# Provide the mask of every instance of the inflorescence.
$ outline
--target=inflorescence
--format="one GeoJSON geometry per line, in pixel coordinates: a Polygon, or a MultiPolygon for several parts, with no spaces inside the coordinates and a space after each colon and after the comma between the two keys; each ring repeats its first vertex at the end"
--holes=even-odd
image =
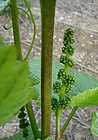
{"type": "Polygon", "coordinates": [[[19,120],[20,118],[19,122],[19,126],[23,131],[23,137],[27,137],[29,134],[28,133],[28,129],[26,128],[30,125],[29,124],[26,118],[27,116],[27,114],[25,112],[25,107],[22,107],[20,110],[20,112],[18,116],[19,120]]]}
{"type": "Polygon", "coordinates": [[[64,36],[64,38],[62,50],[63,55],[61,55],[60,59],[60,63],[62,63],[64,67],[64,68],[59,70],[57,75],[57,79],[58,79],[53,85],[53,90],[54,94],[57,94],[58,95],[58,99],[54,97],[53,97],[51,101],[52,106],[52,110],[55,111],[59,108],[63,109],[64,107],[64,109],[68,106],[70,102],[70,98],[68,94],[72,89],[72,85],[75,83],[75,79],[73,75],[69,75],[68,72],[69,69],[74,67],[75,65],[74,61],[69,57],[73,55],[75,50],[72,46],[73,42],[74,44],[74,39],[73,34],[74,36],[74,31],[70,28],[69,28],[65,31],[64,36]]]}

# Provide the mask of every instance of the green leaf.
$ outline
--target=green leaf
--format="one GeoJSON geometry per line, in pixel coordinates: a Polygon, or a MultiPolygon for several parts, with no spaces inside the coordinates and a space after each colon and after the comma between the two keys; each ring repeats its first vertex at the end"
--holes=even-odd
{"type": "MultiPolygon", "coordinates": [[[[94,77],[89,75],[82,72],[79,72],[73,69],[73,71],[72,69],[69,73],[75,76],[76,82],[73,86],[72,88],[72,92],[70,92],[70,95],[71,97],[78,94],[79,92],[83,92],[88,89],[97,87],[98,85],[98,79],[94,77]]],[[[41,78],[41,65],[40,58],[36,58],[32,60],[31,60],[29,64],[30,71],[33,75],[40,80],[41,78]]],[[[57,74],[59,69],[63,68],[63,64],[62,66],[59,62],[55,61],[53,61],[52,76],[52,83],[54,83],[57,79],[57,74]]],[[[37,90],[40,90],[40,84],[35,87],[39,89],[37,90]]]]}
{"type": "MultiPolygon", "coordinates": [[[[35,57],[34,59],[30,60],[29,65],[29,69],[31,74],[35,76],[37,80],[40,80],[41,78],[41,61],[40,57],[35,57]]],[[[54,83],[56,81],[57,77],[57,73],[60,67],[61,69],[62,67],[63,66],[59,63],[55,61],[53,61],[53,66],[52,70],[53,68],[52,73],[52,82],[54,83]]]]}
{"type": "Polygon", "coordinates": [[[75,77],[76,81],[74,85],[73,84],[72,92],[70,94],[71,96],[76,95],[80,92],[81,93],[88,89],[94,88],[98,86],[98,78],[96,78],[85,73],[74,70],[73,71],[71,70],[70,74],[73,74],[75,77]]]}
{"type": "Polygon", "coordinates": [[[92,114],[92,124],[91,129],[90,129],[92,134],[93,134],[94,137],[98,137],[98,111],[94,112],[92,114]]]}
{"type": "Polygon", "coordinates": [[[1,125],[10,120],[17,112],[23,106],[33,97],[36,92],[35,88],[31,87],[31,82],[28,78],[28,67],[26,63],[27,62],[20,62],[16,63],[16,54],[15,47],[1,47],[0,50],[0,125],[1,125]]]}
{"type": "MultiPolygon", "coordinates": [[[[9,138],[4,138],[0,140],[24,140],[22,130],[20,130],[20,132],[9,138]]],[[[28,127],[29,136],[28,137],[29,140],[35,140],[34,135],[32,133],[31,127],[28,127]]]]}
{"type": "Polygon", "coordinates": [[[93,106],[98,105],[98,87],[95,88],[87,90],[82,93],[78,93],[77,95],[72,97],[71,100],[70,106],[93,106]]]}
{"type": "Polygon", "coordinates": [[[6,7],[10,1],[11,0],[0,0],[0,13],[4,12],[3,11],[6,7]]]}
{"type": "MultiPolygon", "coordinates": [[[[40,57],[35,57],[34,59],[30,60],[29,65],[29,69],[31,76],[32,74],[32,79],[35,77],[36,80],[40,81],[41,77],[41,61],[40,57]]],[[[62,67],[62,65],[59,65],[61,64],[55,61],[53,61],[53,65],[52,78],[52,83],[54,83],[57,79],[57,73],[60,67],[61,69],[62,67]]],[[[40,86],[41,88],[41,83],[38,84],[34,86],[39,94],[38,98],[36,98],[37,100],[37,104],[40,108],[41,91],[40,93],[41,89],[40,86]]]]}

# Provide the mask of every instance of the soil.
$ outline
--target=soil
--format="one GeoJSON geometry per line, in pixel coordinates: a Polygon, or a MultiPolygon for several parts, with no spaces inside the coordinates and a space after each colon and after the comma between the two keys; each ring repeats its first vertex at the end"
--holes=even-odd
{"type": "MultiPolygon", "coordinates": [[[[63,40],[63,34],[65,30],[69,27],[72,27],[75,31],[75,40],[74,47],[76,48],[76,52],[73,58],[76,62],[76,69],[83,71],[92,75],[96,77],[98,77],[98,0],[87,0],[89,1],[81,0],[71,0],[67,1],[63,0],[58,0],[57,3],[56,7],[54,37],[54,49],[53,53],[54,59],[58,60],[61,53],[61,49],[63,40]]],[[[90,132],[91,120],[91,115],[93,111],[98,109],[97,105],[96,107],[92,107],[78,108],[78,109],[69,125],[65,134],[67,138],[67,140],[98,140],[98,138],[94,138],[91,134],[90,132]]],[[[25,56],[31,42],[33,33],[33,28],[32,24],[29,19],[25,16],[20,16],[19,19],[20,27],[21,39],[21,43],[23,52],[23,56],[25,56]]],[[[39,1],[37,0],[33,0],[32,9],[35,18],[37,29],[37,33],[35,41],[34,48],[33,48],[30,56],[29,59],[33,58],[35,56],[40,56],[41,47],[41,30],[39,1]]],[[[4,30],[3,26],[9,27],[11,26],[11,22],[9,18],[4,15],[0,15],[0,33],[5,39],[7,44],[12,44],[13,40],[12,29],[8,30],[4,30]]],[[[0,138],[7,136],[11,136],[19,131],[17,115],[12,121],[0,127],[0,138]]],[[[52,123],[51,130],[52,135],[56,134],[55,133],[55,117],[53,113],[52,115],[52,120],[51,118],[52,123]]],[[[70,108],[65,111],[63,111],[62,117],[62,121],[61,126],[71,110],[71,108],[70,108]]],[[[35,111],[37,122],[40,122],[40,110],[35,110],[35,111]]]]}

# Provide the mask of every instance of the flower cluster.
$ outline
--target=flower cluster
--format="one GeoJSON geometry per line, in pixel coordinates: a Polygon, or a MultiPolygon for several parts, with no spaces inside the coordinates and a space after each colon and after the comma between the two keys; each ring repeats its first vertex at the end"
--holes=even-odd
{"type": "Polygon", "coordinates": [[[74,67],[75,65],[74,61],[70,59],[66,56],[62,55],[60,58],[60,63],[64,64],[65,65],[70,67],[74,67]]]}
{"type": "Polygon", "coordinates": [[[51,102],[52,106],[52,110],[56,111],[59,108],[66,108],[68,105],[70,101],[69,95],[68,94],[71,90],[72,89],[72,85],[75,83],[75,79],[73,75],[69,75],[68,70],[73,67],[75,66],[75,64],[73,60],[71,59],[69,59],[71,58],[69,57],[73,55],[75,50],[72,46],[73,42],[74,44],[74,39],[73,34],[74,36],[74,31],[70,28],[66,30],[64,34],[64,40],[63,42],[64,46],[62,47],[62,51],[63,55],[61,55],[60,60],[60,64],[61,62],[64,66],[64,68],[63,69],[59,69],[57,76],[58,81],[56,81],[53,85],[53,92],[57,94],[58,96],[58,101],[56,98],[52,98],[51,102]]]}
{"type": "Polygon", "coordinates": [[[63,109],[62,108],[64,109],[68,106],[70,102],[70,98],[67,96],[65,96],[64,99],[63,99],[59,101],[55,98],[52,98],[51,102],[52,106],[52,110],[55,111],[59,108],[63,109]]]}
{"type": "Polygon", "coordinates": [[[58,81],[56,81],[53,85],[53,89],[54,93],[59,93],[61,89],[61,83],[58,81]]]}
{"type": "Polygon", "coordinates": [[[23,106],[20,110],[20,112],[18,116],[19,120],[20,118],[19,122],[19,126],[22,130],[23,128],[23,137],[27,137],[28,135],[28,131],[27,126],[28,128],[29,124],[26,118],[27,114],[25,112],[25,108],[23,106]]]}

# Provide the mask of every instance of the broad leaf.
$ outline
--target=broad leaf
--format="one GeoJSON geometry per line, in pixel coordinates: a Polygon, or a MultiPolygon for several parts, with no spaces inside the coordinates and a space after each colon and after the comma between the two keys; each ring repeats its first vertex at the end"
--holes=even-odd
{"type": "Polygon", "coordinates": [[[73,85],[72,92],[70,94],[71,96],[76,95],[80,92],[81,93],[88,89],[94,88],[98,86],[98,78],[96,78],[85,73],[74,70],[70,72],[70,73],[74,75],[76,80],[75,84],[73,85]]]}
{"type": "Polygon", "coordinates": [[[28,80],[28,67],[26,63],[25,62],[17,63],[16,62],[16,54],[15,47],[2,47],[4,48],[0,48],[0,125],[4,124],[5,122],[10,120],[17,112],[20,108],[24,105],[33,97],[36,92],[34,88],[31,88],[31,81],[28,80]]]}
{"type": "MultiPolygon", "coordinates": [[[[88,89],[93,88],[98,86],[98,79],[94,77],[89,75],[82,72],[79,72],[75,70],[71,70],[70,73],[71,74],[75,76],[76,82],[73,86],[72,88],[72,92],[69,93],[71,97],[78,94],[79,92],[83,92],[88,89]]],[[[32,60],[31,60],[29,64],[30,70],[30,71],[33,75],[40,80],[41,78],[41,62],[40,58],[36,58],[32,60]]],[[[59,62],[53,61],[52,77],[52,83],[54,83],[57,79],[57,74],[59,69],[63,68],[63,67],[59,62]]],[[[40,90],[40,84],[35,87],[39,90],[40,90]]]]}
{"type": "Polygon", "coordinates": [[[78,93],[77,95],[72,97],[71,100],[70,106],[91,106],[98,105],[98,87],[95,88],[87,90],[82,93],[78,93]]]}
{"type": "MultiPolygon", "coordinates": [[[[24,140],[22,130],[20,130],[20,132],[9,138],[4,138],[0,140],[24,140]]],[[[31,127],[28,128],[29,134],[28,139],[31,140],[35,140],[34,135],[32,133],[31,127]]]]}
{"type": "Polygon", "coordinates": [[[98,137],[98,112],[93,112],[92,115],[92,124],[91,129],[90,129],[92,134],[94,135],[92,136],[98,137]]]}
{"type": "MultiPolygon", "coordinates": [[[[29,69],[32,76],[33,78],[33,76],[39,81],[41,78],[41,61],[40,57],[36,57],[38,58],[35,58],[31,60],[30,59],[29,65],[29,69]]],[[[52,82],[55,82],[57,78],[57,73],[60,67],[61,69],[62,67],[62,65],[59,65],[61,64],[55,61],[53,61],[53,72],[52,70],[53,74],[52,72],[52,78],[53,78],[52,82]]]]}

